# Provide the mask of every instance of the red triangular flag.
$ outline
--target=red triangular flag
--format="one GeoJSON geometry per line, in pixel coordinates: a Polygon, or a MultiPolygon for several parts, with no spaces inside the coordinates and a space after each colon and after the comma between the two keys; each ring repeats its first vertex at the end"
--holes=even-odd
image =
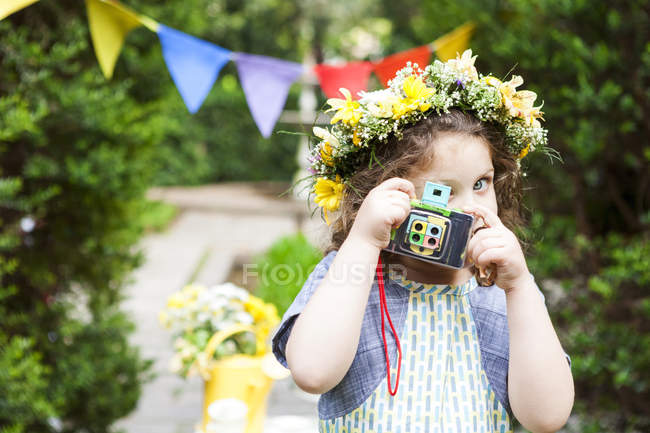
{"type": "Polygon", "coordinates": [[[355,62],[349,63],[339,66],[320,64],[314,66],[314,71],[318,77],[322,89],[325,95],[329,98],[340,98],[344,96],[339,92],[339,88],[343,87],[349,90],[353,99],[358,99],[357,92],[367,90],[368,80],[374,66],[370,62],[364,61],[362,62],[355,62]]]}
{"type": "Polygon", "coordinates": [[[422,69],[429,64],[429,61],[431,54],[429,45],[425,45],[420,47],[415,48],[388,56],[374,64],[374,71],[381,81],[384,86],[387,86],[388,81],[393,78],[398,70],[406,66],[406,62],[416,63],[422,69]]]}

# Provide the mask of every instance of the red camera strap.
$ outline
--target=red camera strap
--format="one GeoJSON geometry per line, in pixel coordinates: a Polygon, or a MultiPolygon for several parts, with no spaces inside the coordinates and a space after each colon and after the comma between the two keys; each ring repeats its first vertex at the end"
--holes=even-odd
{"type": "Polygon", "coordinates": [[[381,324],[382,328],[382,335],[387,368],[387,381],[389,393],[393,396],[396,394],[398,388],[401,366],[402,355],[400,341],[393,325],[387,308],[384,286],[383,268],[381,256],[379,256],[376,270],[380,297],[380,306],[382,322],[381,324]],[[391,390],[391,385],[390,364],[385,334],[384,313],[385,313],[396,341],[396,343],[398,350],[398,358],[397,377],[394,391],[391,390]]]}

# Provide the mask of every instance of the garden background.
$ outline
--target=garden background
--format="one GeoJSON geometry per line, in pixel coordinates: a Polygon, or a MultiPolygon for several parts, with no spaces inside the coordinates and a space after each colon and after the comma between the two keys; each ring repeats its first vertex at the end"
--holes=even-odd
{"type": "MultiPolygon", "coordinates": [[[[252,120],[232,62],[225,66],[200,111],[190,116],[164,66],[156,35],[141,28],[129,34],[110,82],[102,76],[92,48],[83,1],[42,1],[0,22],[0,432],[105,432],[135,408],[143,383],[150,379],[150,362],[127,340],[135,325],[119,308],[132,273],[145,259],[136,247],[143,236],[173,213],[166,205],[145,199],[151,186],[202,184],[235,181],[291,181],[297,169],[298,137],[278,134],[264,140],[252,120]],[[84,318],[75,313],[81,299],[87,308],[84,318]]],[[[415,1],[361,0],[356,2],[309,0],[199,0],[173,1],[129,0],[126,5],[169,25],[233,50],[300,62],[310,54],[316,61],[373,59],[428,43],[470,19],[477,25],[471,44],[479,69],[503,77],[513,68],[543,100],[550,145],[562,154],[562,164],[534,154],[524,160],[529,167],[525,194],[529,220],[529,267],[547,295],[548,306],[564,348],[572,356],[576,393],[574,412],[582,432],[629,432],[650,430],[650,174],[650,1],[468,0],[415,1]]],[[[285,109],[297,108],[301,86],[293,85],[285,109]]],[[[277,129],[300,130],[280,123],[277,129]]]]}

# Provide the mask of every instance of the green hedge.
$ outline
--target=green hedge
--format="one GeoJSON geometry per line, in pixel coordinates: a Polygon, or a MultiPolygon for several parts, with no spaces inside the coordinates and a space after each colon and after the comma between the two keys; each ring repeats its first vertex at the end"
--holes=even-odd
{"type": "Polygon", "coordinates": [[[144,194],[154,175],[151,160],[164,128],[164,118],[158,114],[155,104],[143,104],[128,94],[133,82],[124,76],[109,83],[100,75],[89,40],[82,2],[42,2],[0,23],[3,41],[0,47],[0,112],[0,319],[0,425],[3,432],[107,432],[114,421],[135,409],[142,383],[147,380],[149,365],[127,341],[134,325],[118,309],[123,287],[142,258],[133,248],[144,230],[140,216],[146,208],[144,194]]]}

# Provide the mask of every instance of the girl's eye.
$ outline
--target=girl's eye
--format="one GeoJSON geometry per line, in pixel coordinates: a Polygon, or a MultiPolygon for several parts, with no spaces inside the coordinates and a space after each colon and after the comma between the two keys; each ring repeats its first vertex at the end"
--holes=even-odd
{"type": "Polygon", "coordinates": [[[487,184],[490,180],[490,178],[489,177],[485,177],[483,178],[478,180],[474,186],[474,190],[481,190],[483,185],[487,185],[487,184]],[[478,189],[477,187],[478,185],[478,189]]]}

